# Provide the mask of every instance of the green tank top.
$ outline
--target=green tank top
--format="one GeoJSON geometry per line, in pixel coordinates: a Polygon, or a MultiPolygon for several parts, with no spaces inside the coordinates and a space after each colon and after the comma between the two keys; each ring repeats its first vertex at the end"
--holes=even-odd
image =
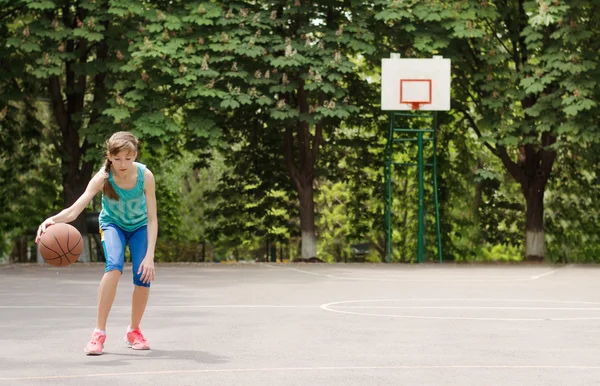
{"type": "Polygon", "coordinates": [[[131,189],[123,189],[118,187],[113,179],[112,170],[109,173],[108,179],[121,199],[117,201],[110,199],[102,194],[102,208],[99,217],[99,223],[101,227],[108,224],[113,224],[128,232],[132,232],[147,224],[147,212],[146,197],[144,191],[144,174],[147,167],[143,164],[134,161],[134,164],[138,170],[137,184],[131,189]]]}

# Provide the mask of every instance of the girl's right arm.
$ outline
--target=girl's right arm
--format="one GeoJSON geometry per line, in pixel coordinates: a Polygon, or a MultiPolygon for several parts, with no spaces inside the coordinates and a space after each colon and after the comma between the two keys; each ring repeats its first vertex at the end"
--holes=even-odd
{"type": "Polygon", "coordinates": [[[39,226],[36,239],[37,244],[43,233],[46,231],[47,227],[57,223],[68,223],[74,221],[85,208],[97,193],[101,191],[103,188],[105,180],[108,176],[104,171],[100,171],[91,179],[84,193],[78,198],[76,202],[56,215],[48,218],[39,226]]]}

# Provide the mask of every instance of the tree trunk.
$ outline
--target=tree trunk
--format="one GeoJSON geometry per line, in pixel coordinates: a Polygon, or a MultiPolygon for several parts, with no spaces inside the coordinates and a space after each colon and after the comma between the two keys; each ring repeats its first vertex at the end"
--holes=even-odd
{"type": "Polygon", "coordinates": [[[9,263],[25,263],[29,262],[28,259],[28,251],[27,242],[28,236],[19,236],[14,239],[12,249],[9,255],[9,263]]]}
{"type": "MultiPolygon", "coordinates": [[[[320,147],[323,140],[322,131],[324,122],[320,121],[315,124],[314,135],[310,133],[309,123],[305,121],[297,121],[295,125],[287,127],[284,134],[284,155],[288,172],[298,191],[300,203],[301,237],[302,235],[301,256],[303,260],[317,257],[314,207],[313,186],[315,175],[314,171],[320,147]]],[[[298,76],[299,85],[296,97],[287,94],[287,100],[296,99],[300,113],[309,113],[308,92],[304,88],[304,80],[298,76]]],[[[321,106],[324,98],[321,93],[319,99],[321,106]]]]}
{"type": "MultiPolygon", "coordinates": [[[[525,261],[541,261],[545,260],[544,235],[544,204],[543,200],[546,186],[556,157],[556,151],[547,148],[537,149],[531,144],[527,144],[519,158],[518,163],[511,160],[505,148],[501,146],[497,147],[495,154],[500,158],[507,169],[519,184],[526,201],[526,252],[525,261]]],[[[557,138],[546,131],[542,136],[542,145],[548,147],[555,143],[557,138]]]]}
{"type": "Polygon", "coordinates": [[[545,257],[544,236],[544,224],[543,217],[544,209],[543,202],[545,182],[539,181],[535,181],[536,183],[531,184],[525,193],[526,201],[526,260],[531,261],[543,261],[545,257]]]}
{"type": "Polygon", "coordinates": [[[317,256],[316,247],[316,240],[314,208],[314,200],[312,182],[311,183],[303,187],[299,190],[300,208],[300,222],[302,239],[301,250],[301,257],[304,259],[308,259],[317,256]]]}

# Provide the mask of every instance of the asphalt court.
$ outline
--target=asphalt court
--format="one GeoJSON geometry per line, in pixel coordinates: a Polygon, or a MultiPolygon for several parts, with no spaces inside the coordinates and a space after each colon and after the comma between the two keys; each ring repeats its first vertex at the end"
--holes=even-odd
{"type": "Polygon", "coordinates": [[[336,264],[209,264],[159,265],[142,328],[153,349],[136,352],[126,347],[122,339],[129,320],[132,285],[131,267],[126,267],[107,326],[108,337],[102,357],[88,357],[82,352],[95,323],[97,286],[103,273],[103,265],[79,264],[64,268],[34,265],[0,266],[0,385],[340,385],[534,385],[600,385],[600,269],[595,266],[519,266],[336,264]]]}

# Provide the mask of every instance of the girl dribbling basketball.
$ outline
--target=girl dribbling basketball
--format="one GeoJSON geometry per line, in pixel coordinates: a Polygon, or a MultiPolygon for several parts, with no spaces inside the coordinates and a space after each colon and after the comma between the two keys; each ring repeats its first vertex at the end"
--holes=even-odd
{"type": "Polygon", "coordinates": [[[97,193],[102,191],[102,209],[99,216],[100,231],[106,262],[105,273],[100,283],[98,294],[98,303],[96,327],[84,351],[90,355],[101,355],[106,338],[106,322],[116,294],[117,285],[123,271],[125,247],[128,243],[132,261],[134,289],[132,299],[131,321],[125,336],[126,343],[135,350],[146,350],[150,348],[139,327],[148,301],[150,282],[155,279],[154,254],[158,230],[154,175],[142,164],[135,162],[138,151],[138,139],[130,132],[117,132],[105,143],[107,151],[105,165],[90,181],[85,191],[73,205],[44,221],[38,229],[36,243],[48,227],[56,223],[67,223],[75,220],[97,193]]]}

